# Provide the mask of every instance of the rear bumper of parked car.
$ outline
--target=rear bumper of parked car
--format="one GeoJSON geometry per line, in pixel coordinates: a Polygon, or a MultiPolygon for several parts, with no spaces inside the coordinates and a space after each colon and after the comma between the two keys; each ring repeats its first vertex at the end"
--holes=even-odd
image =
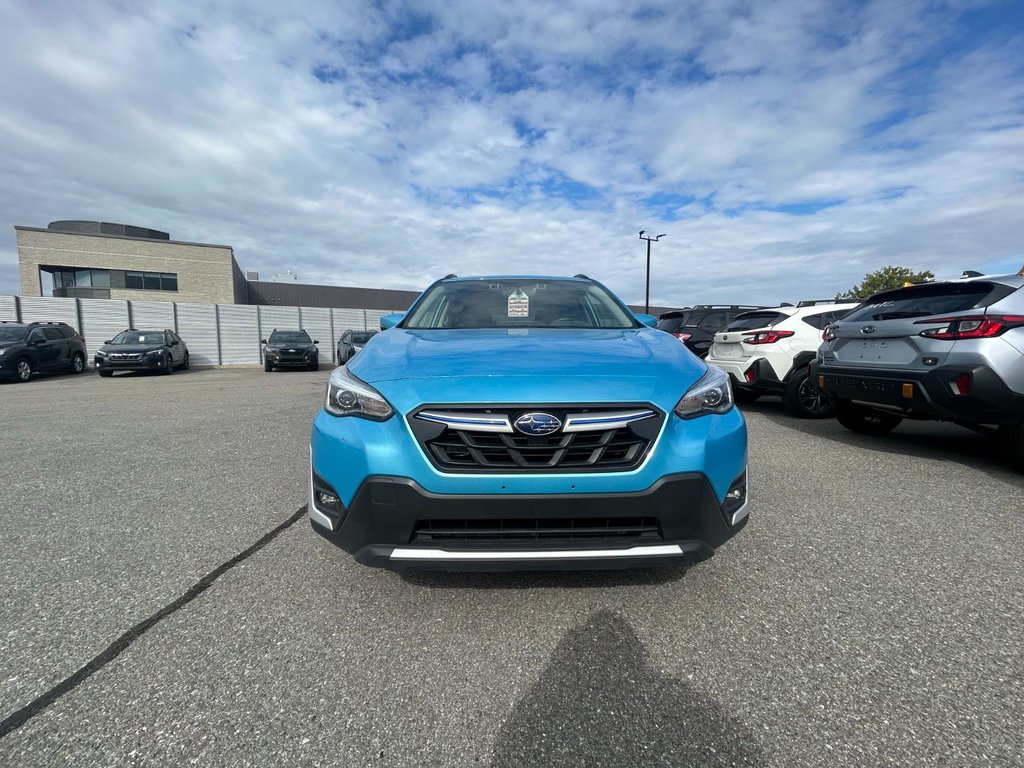
{"type": "Polygon", "coordinates": [[[811,362],[810,371],[811,380],[831,399],[855,401],[900,412],[904,416],[980,424],[1017,425],[1024,423],[1024,395],[1012,391],[993,370],[985,366],[943,366],[929,371],[883,370],[838,366],[820,361],[811,362]],[[959,394],[966,387],[967,394],[959,394]]]}
{"type": "Polygon", "coordinates": [[[780,380],[768,360],[761,358],[741,360],[725,358],[715,358],[710,355],[706,359],[707,364],[714,365],[728,373],[734,385],[769,393],[782,393],[785,389],[785,382],[780,380]]]}
{"type": "Polygon", "coordinates": [[[736,410],[724,415],[684,421],[672,415],[643,466],[630,472],[599,472],[568,474],[463,474],[440,472],[429,463],[400,417],[382,423],[353,418],[336,418],[321,412],[315,420],[312,434],[309,512],[314,530],[366,564],[394,569],[489,570],[626,568],[689,563],[704,559],[745,526],[749,506],[746,477],[746,432],[742,417],[736,410]],[[333,509],[318,504],[319,492],[338,499],[333,509]]]}

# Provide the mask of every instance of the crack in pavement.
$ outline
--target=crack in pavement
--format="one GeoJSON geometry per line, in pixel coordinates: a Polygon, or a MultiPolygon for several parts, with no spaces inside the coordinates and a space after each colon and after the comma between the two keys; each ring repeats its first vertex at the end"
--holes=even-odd
{"type": "Polygon", "coordinates": [[[140,622],[121,635],[104,650],[72,674],[0,722],[0,740],[19,728],[76,688],[123,653],[139,638],[162,620],[189,604],[210,587],[222,575],[261,550],[305,515],[308,505],[303,505],[287,519],[244,550],[205,575],[178,598],[140,622]]]}

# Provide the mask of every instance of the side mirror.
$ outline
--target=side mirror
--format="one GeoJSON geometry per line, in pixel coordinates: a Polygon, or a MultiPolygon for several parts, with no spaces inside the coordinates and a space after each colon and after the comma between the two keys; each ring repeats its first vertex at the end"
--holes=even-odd
{"type": "Polygon", "coordinates": [[[314,339],[313,341],[314,345],[319,344],[319,341],[314,339]]]}
{"type": "Polygon", "coordinates": [[[393,327],[402,321],[405,317],[405,313],[395,313],[391,314],[382,315],[379,321],[381,330],[386,330],[393,327]]]}
{"type": "Polygon", "coordinates": [[[658,320],[655,316],[641,313],[635,315],[636,319],[644,325],[651,328],[657,327],[658,320]]]}
{"type": "Polygon", "coordinates": [[[180,343],[176,340],[172,340],[171,345],[172,346],[176,346],[180,343]]]}
{"type": "Polygon", "coordinates": [[[265,339],[261,339],[260,342],[262,344],[267,344],[267,340],[265,339]]]}
{"type": "Polygon", "coordinates": [[[106,340],[102,343],[105,345],[107,345],[111,344],[111,340],[106,340]]]}

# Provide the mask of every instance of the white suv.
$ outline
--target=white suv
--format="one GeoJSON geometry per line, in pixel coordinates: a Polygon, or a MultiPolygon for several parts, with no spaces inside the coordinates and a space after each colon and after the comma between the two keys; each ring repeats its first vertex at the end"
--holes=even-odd
{"type": "Polygon", "coordinates": [[[780,394],[788,412],[803,418],[823,418],[832,415],[831,402],[820,393],[808,373],[808,368],[822,342],[823,330],[860,304],[854,303],[801,302],[800,305],[750,311],[737,316],[725,329],[715,335],[705,361],[722,369],[731,375],[737,402],[753,402],[764,394],[780,394]]]}

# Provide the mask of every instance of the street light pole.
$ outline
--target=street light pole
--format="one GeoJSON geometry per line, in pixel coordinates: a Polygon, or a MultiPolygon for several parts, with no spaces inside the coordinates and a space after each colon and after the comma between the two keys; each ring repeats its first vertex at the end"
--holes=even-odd
{"type": "Polygon", "coordinates": [[[645,230],[639,231],[639,239],[647,241],[646,275],[645,288],[645,314],[649,314],[649,296],[650,274],[651,243],[658,241],[667,234],[661,234],[655,237],[645,237],[645,230]]]}

